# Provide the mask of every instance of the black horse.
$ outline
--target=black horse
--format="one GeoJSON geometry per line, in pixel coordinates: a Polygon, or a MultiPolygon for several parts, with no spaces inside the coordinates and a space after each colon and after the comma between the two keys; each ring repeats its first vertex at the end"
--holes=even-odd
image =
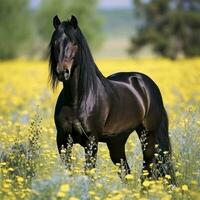
{"type": "Polygon", "coordinates": [[[63,84],[63,88],[58,98],[55,110],[55,122],[57,130],[57,144],[60,154],[62,146],[67,148],[69,135],[71,135],[74,143],[78,143],[85,148],[86,158],[86,166],[90,168],[95,167],[96,156],[98,148],[98,142],[104,142],[107,144],[113,164],[120,163],[126,174],[130,172],[125,153],[125,145],[128,137],[135,129],[141,142],[143,154],[143,168],[147,173],[149,177],[156,178],[169,174],[173,183],[175,182],[174,172],[171,163],[171,149],[168,131],[168,120],[159,89],[155,83],[147,76],[141,73],[135,72],[122,72],[114,74],[106,78],[102,74],[97,67],[94,61],[87,43],[78,25],[77,20],[73,15],[69,21],[60,22],[59,18],[56,15],[53,20],[54,31],[50,43],[50,81],[54,90],[60,80],[63,84]]]}

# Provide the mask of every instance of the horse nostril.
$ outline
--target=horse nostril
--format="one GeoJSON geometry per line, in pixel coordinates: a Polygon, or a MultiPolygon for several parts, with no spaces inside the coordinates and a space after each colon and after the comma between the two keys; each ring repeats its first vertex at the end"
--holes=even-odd
{"type": "Polygon", "coordinates": [[[67,69],[65,69],[64,72],[65,73],[69,74],[69,70],[67,69]]]}
{"type": "Polygon", "coordinates": [[[65,69],[64,72],[64,76],[65,80],[68,80],[70,77],[70,71],[67,69],[65,69]]]}

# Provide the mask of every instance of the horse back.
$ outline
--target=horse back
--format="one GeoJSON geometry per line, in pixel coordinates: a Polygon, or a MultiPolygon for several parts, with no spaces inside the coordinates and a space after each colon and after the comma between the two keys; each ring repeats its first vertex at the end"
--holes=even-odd
{"type": "Polygon", "coordinates": [[[156,111],[161,109],[163,105],[161,95],[159,89],[155,83],[149,77],[144,74],[136,72],[123,72],[117,73],[112,75],[107,78],[112,84],[116,94],[117,100],[113,98],[110,111],[105,130],[105,132],[123,132],[129,129],[133,129],[135,128],[145,121],[145,117],[146,118],[150,109],[155,109],[154,114],[159,116],[159,113],[156,113],[156,111]]]}

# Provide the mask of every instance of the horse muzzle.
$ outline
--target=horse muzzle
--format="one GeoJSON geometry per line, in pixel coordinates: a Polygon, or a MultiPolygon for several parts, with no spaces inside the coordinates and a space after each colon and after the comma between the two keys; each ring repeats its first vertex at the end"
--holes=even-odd
{"type": "Polygon", "coordinates": [[[64,71],[64,78],[65,80],[69,80],[70,76],[71,72],[70,74],[70,70],[66,69],[64,71]]]}
{"type": "Polygon", "coordinates": [[[58,74],[58,78],[60,82],[61,80],[61,82],[69,80],[71,73],[71,71],[67,69],[63,70],[65,71],[60,71],[58,74]]]}

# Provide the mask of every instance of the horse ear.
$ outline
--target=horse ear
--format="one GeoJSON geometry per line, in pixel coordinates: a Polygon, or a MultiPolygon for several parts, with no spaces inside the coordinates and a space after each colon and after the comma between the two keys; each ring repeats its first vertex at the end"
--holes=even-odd
{"type": "Polygon", "coordinates": [[[61,23],[60,20],[57,15],[55,17],[54,15],[53,21],[53,25],[56,30],[57,28],[61,23]]]}
{"type": "Polygon", "coordinates": [[[71,24],[74,28],[75,30],[78,26],[78,22],[75,16],[72,15],[71,18],[70,22],[71,24]]]}

